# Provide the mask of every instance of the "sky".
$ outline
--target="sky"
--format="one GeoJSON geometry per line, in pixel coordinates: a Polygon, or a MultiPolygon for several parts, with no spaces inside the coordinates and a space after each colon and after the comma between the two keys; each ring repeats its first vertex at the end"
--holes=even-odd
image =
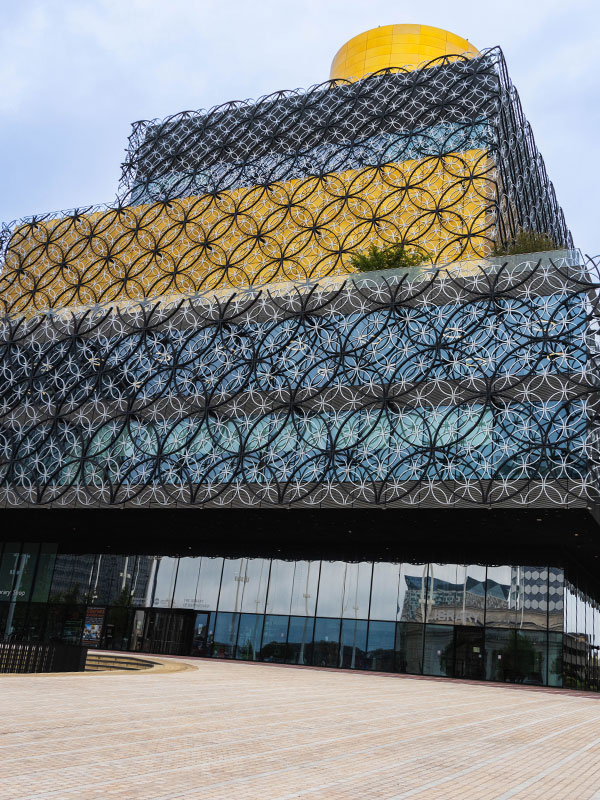
{"type": "Polygon", "coordinates": [[[422,4],[369,0],[99,0],[0,0],[0,221],[8,222],[24,216],[114,200],[132,121],[159,118],[187,109],[202,109],[231,100],[254,98],[277,90],[308,87],[327,79],[333,54],[352,36],[379,25],[410,23],[433,25],[461,35],[480,48],[501,45],[507,64],[578,247],[592,256],[600,253],[598,188],[600,184],[600,1],[591,0],[504,0],[500,3],[434,0],[422,4]]]}

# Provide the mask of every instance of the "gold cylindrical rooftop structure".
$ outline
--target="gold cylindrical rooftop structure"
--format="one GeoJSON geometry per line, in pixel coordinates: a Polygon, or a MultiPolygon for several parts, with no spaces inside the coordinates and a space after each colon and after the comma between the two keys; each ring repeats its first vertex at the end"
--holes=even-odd
{"type": "Polygon", "coordinates": [[[423,25],[401,24],[383,26],[366,31],[352,38],[338,50],[333,60],[330,73],[330,79],[341,79],[358,80],[366,75],[387,67],[400,67],[412,69],[440,56],[479,55],[479,51],[466,39],[440,28],[423,25]]]}

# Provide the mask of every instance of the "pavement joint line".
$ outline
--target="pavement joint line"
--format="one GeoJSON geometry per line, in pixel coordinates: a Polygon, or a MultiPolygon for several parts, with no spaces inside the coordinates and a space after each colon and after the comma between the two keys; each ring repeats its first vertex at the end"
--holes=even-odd
{"type": "MultiPolygon", "coordinates": [[[[399,714],[390,714],[387,716],[379,717],[378,721],[382,722],[389,718],[408,717],[412,716],[412,710],[399,714]]],[[[175,740],[195,735],[195,732],[187,732],[176,736],[169,736],[167,737],[161,736],[161,741],[166,741],[175,740]]],[[[224,729],[210,730],[211,735],[221,734],[225,731],[235,731],[239,730],[238,726],[224,729]]],[[[216,742],[214,746],[221,746],[235,744],[240,741],[244,741],[245,739],[240,740],[229,740],[216,742]]],[[[4,744],[0,745],[0,750],[10,748],[21,747],[21,742],[16,742],[11,744],[4,744]]],[[[466,723],[463,727],[470,725],[486,724],[491,720],[487,716],[483,721],[476,720],[471,723],[466,723]]],[[[465,705],[474,706],[479,705],[475,702],[468,704],[460,703],[460,702],[455,705],[464,710],[465,705]]],[[[371,732],[369,728],[363,728],[360,733],[355,735],[365,735],[371,732]]],[[[436,718],[438,721],[453,716],[449,714],[441,715],[436,718]]],[[[60,742],[63,746],[70,739],[61,736],[60,742]]],[[[505,719],[510,718],[511,715],[499,715],[501,716],[491,719],[505,719]]],[[[82,735],[78,734],[70,738],[76,741],[80,741],[82,735]]],[[[4,757],[4,763],[9,763],[15,759],[4,757]]],[[[37,754],[33,757],[37,758],[44,757],[44,754],[37,754]]],[[[267,738],[268,733],[263,736],[257,738],[260,739],[267,738]]],[[[168,726],[168,729],[176,728],[177,724],[172,726],[168,726]]],[[[207,733],[206,729],[199,733],[199,735],[207,733]]],[[[452,708],[453,706],[446,705],[444,709],[452,708]]],[[[95,738],[102,736],[104,734],[98,733],[95,738]]],[[[81,748],[82,752],[90,748],[81,748]]],[[[194,724],[199,725],[200,723],[200,719],[194,724]]],[[[78,752],[78,749],[69,751],[72,752],[78,752]]],[[[161,731],[165,731],[165,728],[161,726],[161,731]]],[[[420,724],[426,724],[426,719],[420,724]]],[[[265,726],[257,725],[257,726],[262,728],[265,726]]],[[[130,728],[129,732],[130,736],[132,732],[130,728]]],[[[415,737],[411,737],[411,741],[414,740],[415,737]]],[[[109,747],[112,745],[106,745],[103,747],[109,747]]],[[[282,725],[284,723],[277,723],[278,725],[282,725]]],[[[520,706],[520,711],[522,710],[522,706],[520,706]]],[[[551,708],[555,706],[550,706],[547,708],[551,708]]],[[[70,724],[69,729],[73,727],[70,724]]],[[[336,741],[335,739],[327,741],[336,741]]],[[[393,726],[397,728],[401,726],[393,726]]],[[[453,729],[445,729],[449,731],[453,729]]],[[[3,734],[7,736],[11,734],[3,734]]],[[[87,737],[88,742],[90,737],[87,737]]]]}
{"type": "MultiPolygon", "coordinates": [[[[398,746],[398,740],[387,744],[366,748],[354,752],[360,754],[370,753],[391,747],[398,746]]],[[[277,750],[266,753],[245,757],[235,756],[231,759],[236,763],[249,758],[263,758],[274,753],[282,752],[282,750],[277,750]]],[[[168,772],[181,772],[186,770],[195,769],[194,765],[190,765],[183,767],[178,767],[168,770],[156,770],[161,774],[168,772]]],[[[497,731],[487,736],[479,737],[478,743],[485,740],[505,735],[507,731],[497,731]]],[[[537,719],[512,728],[513,731],[538,724],[537,719]]],[[[345,755],[318,760],[317,765],[331,761],[338,761],[345,757],[345,755]]],[[[279,774],[298,768],[298,766],[281,769],[262,774],[279,774]]],[[[230,783],[237,783],[242,780],[247,780],[246,776],[234,779],[214,785],[230,785],[230,783]]],[[[596,720],[586,720],[562,730],[567,730],[587,724],[596,720]]],[[[417,761],[423,756],[419,755],[412,758],[405,760],[399,763],[409,763],[413,761],[417,761]]],[[[103,781],[100,785],[107,786],[117,782],[118,779],[110,781],[103,781]]],[[[38,795],[32,795],[28,800],[39,800],[38,795]]],[[[569,710],[560,716],[572,716],[572,712],[569,710]]],[[[463,747],[462,743],[457,743],[455,749],[459,749],[463,747]]],[[[119,763],[131,760],[126,758],[124,759],[119,759],[119,763]]],[[[438,735],[441,731],[434,731],[432,735],[438,735]]],[[[56,797],[55,793],[47,796],[50,797],[56,797]]],[[[295,748],[284,748],[283,750],[289,750],[295,748]]],[[[393,800],[399,800],[399,798],[394,797],[393,800]]],[[[166,800],[166,798],[160,798],[160,800],[166,800]]],[[[551,736],[558,735],[553,733],[551,736]]],[[[107,762],[110,764],[115,762],[107,762]]],[[[306,765],[299,765],[302,767],[306,765]]]]}
{"type": "Polygon", "coordinates": [[[552,733],[540,738],[533,743],[529,743],[512,748],[501,755],[492,757],[484,760],[460,772],[445,777],[438,780],[429,782],[418,788],[390,798],[390,800],[403,800],[408,797],[413,796],[424,789],[435,788],[440,785],[477,770],[483,767],[503,760],[519,752],[560,735],[562,736],[567,731],[580,727],[585,724],[589,724],[589,721],[574,724],[557,732],[552,733]]]}
{"type": "Polygon", "coordinates": [[[578,750],[572,753],[555,763],[549,768],[538,773],[531,778],[499,796],[494,800],[509,800],[520,792],[525,790],[546,776],[555,772],[565,764],[580,756],[586,752],[600,744],[600,736],[578,750]]]}
{"type": "Polygon", "coordinates": [[[245,800],[268,797],[278,800],[362,800],[367,795],[374,800],[433,800],[488,800],[542,800],[575,796],[579,800],[600,800],[600,715],[584,693],[521,687],[521,696],[509,686],[403,676],[355,673],[346,670],[294,667],[279,670],[280,665],[209,660],[195,669],[173,673],[168,681],[142,672],[134,682],[128,672],[31,680],[0,682],[4,726],[1,735],[0,798],[6,800],[245,800]]]}

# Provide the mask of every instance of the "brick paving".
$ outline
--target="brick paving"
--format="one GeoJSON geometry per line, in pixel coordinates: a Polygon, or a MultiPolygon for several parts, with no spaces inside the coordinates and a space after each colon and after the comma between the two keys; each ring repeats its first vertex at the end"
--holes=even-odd
{"type": "Polygon", "coordinates": [[[17,800],[117,798],[121,800],[232,799],[304,800],[401,799],[471,800],[600,799],[600,701],[583,695],[359,673],[278,667],[273,665],[189,659],[196,669],[167,673],[109,673],[56,676],[0,676],[1,735],[0,740],[0,799],[17,800]]]}

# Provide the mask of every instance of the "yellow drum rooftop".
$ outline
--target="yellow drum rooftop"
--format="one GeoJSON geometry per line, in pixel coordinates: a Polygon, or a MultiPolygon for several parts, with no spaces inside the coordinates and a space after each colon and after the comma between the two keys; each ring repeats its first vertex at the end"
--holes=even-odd
{"type": "Polygon", "coordinates": [[[330,75],[331,79],[351,79],[358,80],[366,75],[387,67],[402,67],[412,69],[426,62],[444,55],[451,56],[466,55],[471,57],[479,55],[479,51],[466,39],[440,28],[423,25],[402,24],[381,26],[362,33],[354,37],[341,47],[333,59],[330,75]]]}

